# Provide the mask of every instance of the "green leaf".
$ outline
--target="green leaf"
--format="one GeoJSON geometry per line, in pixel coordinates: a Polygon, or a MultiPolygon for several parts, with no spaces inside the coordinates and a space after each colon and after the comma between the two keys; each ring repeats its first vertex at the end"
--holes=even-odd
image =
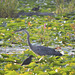
{"type": "Polygon", "coordinates": [[[7,74],[4,75],[17,75],[19,74],[15,71],[7,71],[7,74]]]}
{"type": "Polygon", "coordinates": [[[51,71],[48,73],[52,75],[58,73],[55,71],[51,71]]]}

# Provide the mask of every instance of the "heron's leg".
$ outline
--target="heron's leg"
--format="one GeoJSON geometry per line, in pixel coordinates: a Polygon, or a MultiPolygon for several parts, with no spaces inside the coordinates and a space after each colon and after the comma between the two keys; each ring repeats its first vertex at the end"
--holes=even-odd
{"type": "Polygon", "coordinates": [[[40,61],[45,57],[43,56],[37,61],[36,62],[36,63],[40,63],[40,61]]]}
{"type": "Polygon", "coordinates": [[[39,60],[40,61],[43,59],[43,55],[39,60]]]}

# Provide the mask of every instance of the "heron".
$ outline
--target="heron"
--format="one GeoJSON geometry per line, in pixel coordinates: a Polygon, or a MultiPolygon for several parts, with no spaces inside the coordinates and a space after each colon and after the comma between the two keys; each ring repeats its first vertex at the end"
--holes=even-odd
{"type": "Polygon", "coordinates": [[[25,59],[21,66],[30,64],[32,59],[32,57],[33,57],[35,56],[31,55],[26,59],[25,59]]]}
{"type": "Polygon", "coordinates": [[[30,38],[29,40],[30,37],[29,32],[25,29],[27,28],[22,28],[22,29],[15,31],[17,32],[21,31],[25,31],[26,35],[27,33],[27,38],[28,44],[31,49],[35,54],[43,56],[44,55],[49,55],[62,56],[62,54],[58,51],[55,50],[55,49],[48,47],[42,46],[38,46],[32,45],[30,42],[30,38]]]}

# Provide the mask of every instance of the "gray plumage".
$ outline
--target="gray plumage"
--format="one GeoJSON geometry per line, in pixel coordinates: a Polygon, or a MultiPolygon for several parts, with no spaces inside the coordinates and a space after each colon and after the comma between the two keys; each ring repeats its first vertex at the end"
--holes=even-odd
{"type": "Polygon", "coordinates": [[[23,65],[27,65],[30,64],[32,59],[33,55],[31,55],[26,59],[25,59],[21,66],[23,65]]]}
{"type": "Polygon", "coordinates": [[[62,55],[59,51],[55,51],[55,49],[43,46],[35,46],[31,48],[36,54],[41,55],[52,55],[61,56],[62,55]]]}
{"type": "Polygon", "coordinates": [[[35,46],[30,43],[29,36],[30,38],[28,31],[25,30],[27,29],[22,29],[17,31],[21,31],[24,30],[27,34],[27,40],[29,45],[33,52],[39,55],[52,55],[61,56],[62,55],[59,51],[55,51],[55,49],[43,46],[35,46]]]}

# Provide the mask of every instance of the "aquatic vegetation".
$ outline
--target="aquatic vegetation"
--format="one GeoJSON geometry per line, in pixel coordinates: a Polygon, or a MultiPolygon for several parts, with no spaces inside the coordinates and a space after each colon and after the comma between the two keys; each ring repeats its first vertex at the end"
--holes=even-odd
{"type": "MultiPolygon", "coordinates": [[[[9,59],[7,59],[8,61],[7,61],[4,59],[4,61],[1,61],[0,59],[1,64],[0,65],[0,69],[3,69],[1,70],[0,71],[0,73],[3,75],[4,74],[8,75],[9,73],[9,75],[15,73],[16,75],[19,74],[24,74],[22,75],[29,74],[33,74],[31,75],[40,74],[49,74],[56,75],[54,74],[59,75],[57,74],[61,75],[59,74],[63,75],[64,73],[68,75],[74,75],[75,74],[74,69],[75,71],[75,60],[74,62],[75,58],[75,54],[73,58],[73,56],[66,55],[59,57],[61,56],[43,56],[43,58],[40,57],[42,56],[34,56],[34,58],[33,58],[31,63],[30,64],[25,66],[21,66],[21,64],[23,61],[21,60],[23,60],[29,56],[30,55],[31,55],[30,52],[32,51],[28,51],[26,54],[24,50],[24,53],[17,55],[16,53],[15,55],[13,54],[9,55],[11,54],[7,55],[9,56],[9,58],[14,60],[14,62],[10,61],[9,60],[9,59]],[[19,58],[21,62],[19,64],[17,61],[19,58]],[[40,60],[37,64],[36,61],[38,61],[39,58],[40,60]],[[13,56],[16,56],[16,59],[14,59],[15,57],[13,56]],[[13,57],[11,58],[11,55],[13,57]],[[29,55],[25,55],[28,54],[29,54],[29,55]]],[[[6,57],[2,57],[4,58],[6,57]]],[[[8,58],[7,56],[6,58],[8,58]]]]}
{"type": "Polygon", "coordinates": [[[75,75],[75,49],[74,51],[75,41],[75,24],[74,15],[75,13],[65,14],[53,16],[38,16],[34,15],[30,17],[26,16],[22,16],[19,18],[0,18],[0,54],[1,52],[0,57],[0,74],[3,75],[31,75],[29,74],[34,75],[75,75]],[[64,54],[64,55],[60,57],[61,56],[43,56],[41,59],[41,56],[38,56],[31,51],[28,47],[27,40],[27,36],[24,32],[14,33],[15,30],[18,30],[22,28],[27,28],[27,30],[30,34],[30,40],[32,44],[37,45],[51,46],[52,47],[64,54]],[[34,57],[29,65],[23,66],[21,66],[22,62],[30,55],[33,55],[34,57]],[[20,47],[24,49],[25,47],[25,52],[24,50],[19,51],[18,46],[20,49],[20,47]],[[17,48],[14,51],[14,49],[16,46],[17,48]],[[11,51],[10,48],[13,48],[11,51]],[[67,15],[69,16],[66,16],[67,15]]]}

